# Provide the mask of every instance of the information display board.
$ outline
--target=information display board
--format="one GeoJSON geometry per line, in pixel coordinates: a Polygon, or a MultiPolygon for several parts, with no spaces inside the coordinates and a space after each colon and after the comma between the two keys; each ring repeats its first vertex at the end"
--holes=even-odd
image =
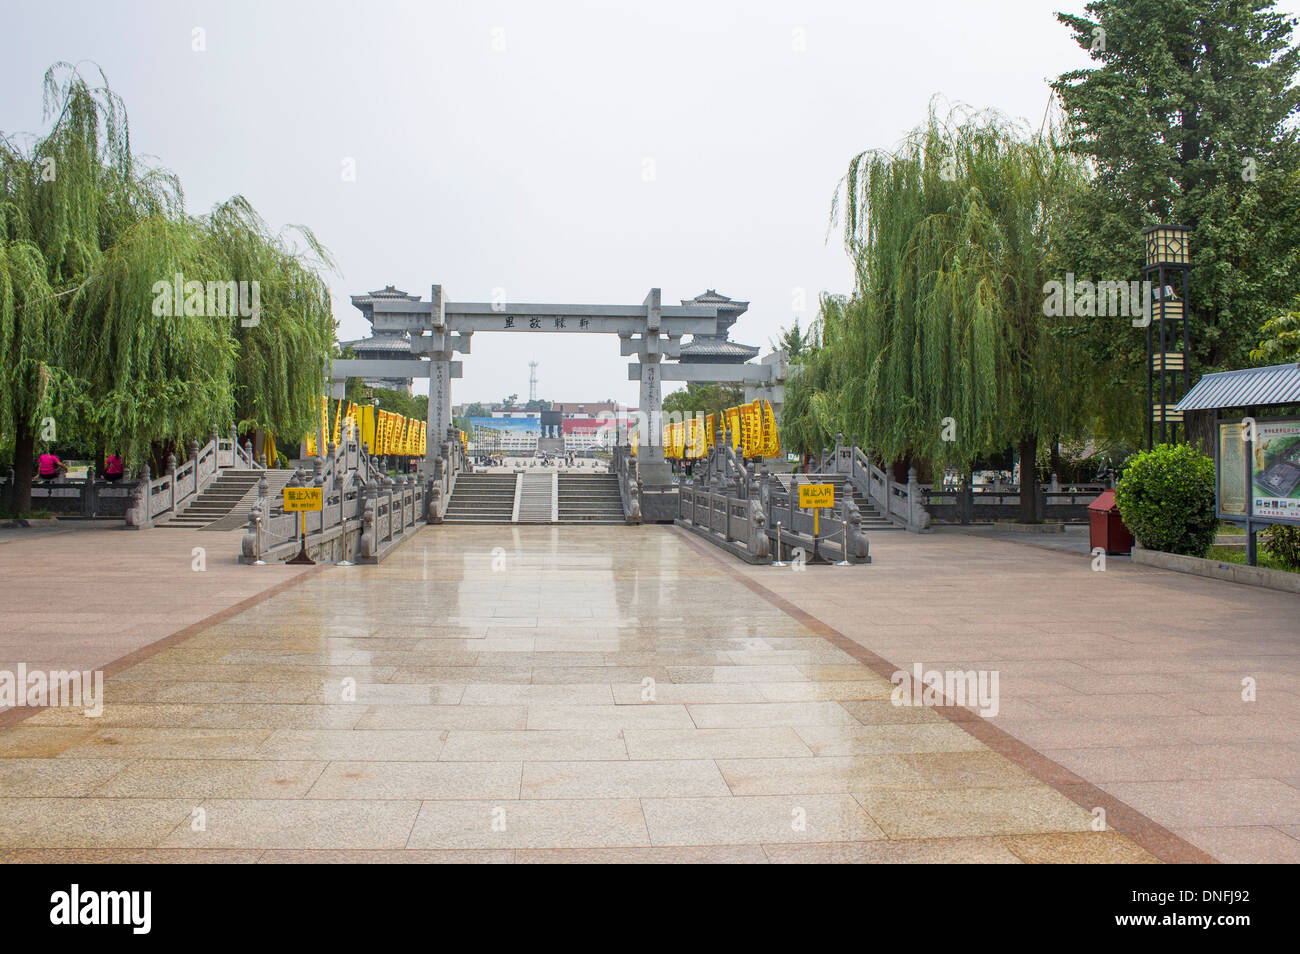
{"type": "Polygon", "coordinates": [[[1276,421],[1259,421],[1255,426],[1256,434],[1252,449],[1251,478],[1254,517],[1280,521],[1300,523],[1300,421],[1276,421]]]}
{"type": "Polygon", "coordinates": [[[1216,464],[1216,509],[1221,518],[1266,523],[1300,524],[1300,419],[1254,420],[1246,418],[1238,421],[1220,421],[1218,425],[1216,464]]]}
{"type": "Polygon", "coordinates": [[[1220,516],[1246,516],[1248,508],[1247,467],[1247,447],[1244,434],[1244,424],[1221,422],[1219,427],[1218,444],[1219,458],[1218,479],[1218,508],[1220,516]]]}

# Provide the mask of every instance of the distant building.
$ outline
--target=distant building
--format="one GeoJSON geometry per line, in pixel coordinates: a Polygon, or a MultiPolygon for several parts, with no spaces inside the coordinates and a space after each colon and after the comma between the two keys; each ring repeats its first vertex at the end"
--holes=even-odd
{"type": "Polygon", "coordinates": [[[681,300],[683,305],[708,304],[717,305],[717,333],[708,335],[696,334],[690,343],[682,345],[679,361],[683,364],[699,363],[720,364],[742,364],[756,357],[760,351],[759,347],[729,341],[729,329],[749,307],[749,301],[736,301],[720,294],[715,289],[709,289],[690,300],[681,300]]]}
{"type": "Polygon", "coordinates": [[[621,413],[624,432],[636,425],[627,416],[633,409],[619,407],[616,402],[599,401],[595,402],[551,402],[551,411],[528,410],[519,406],[507,407],[500,404],[480,404],[487,416],[466,417],[470,404],[454,405],[453,415],[469,422],[471,451],[486,453],[533,453],[543,432],[543,415],[559,414],[559,436],[563,438],[566,451],[580,451],[611,447],[618,433],[613,426],[621,413]]]}
{"type": "MultiPolygon", "coordinates": [[[[419,301],[421,296],[411,295],[388,284],[383,289],[351,297],[352,304],[360,310],[372,326],[372,336],[351,341],[341,341],[340,345],[351,346],[355,359],[409,360],[418,363],[421,359],[411,353],[410,342],[406,332],[373,331],[374,316],[373,309],[375,301],[390,301],[394,300],[419,301]]],[[[364,385],[371,387],[377,387],[411,393],[414,376],[403,378],[364,378],[364,385]]]]}
{"type": "Polygon", "coordinates": [[[613,413],[619,409],[616,402],[600,401],[602,402],[551,402],[551,409],[560,412],[564,418],[573,418],[596,417],[602,412],[613,413]]]}

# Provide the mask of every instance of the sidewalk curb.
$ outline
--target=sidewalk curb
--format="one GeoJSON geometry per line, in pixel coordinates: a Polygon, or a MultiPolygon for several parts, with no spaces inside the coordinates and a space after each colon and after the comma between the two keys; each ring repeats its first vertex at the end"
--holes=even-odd
{"type": "Polygon", "coordinates": [[[1300,595],[1300,573],[1241,565],[1194,557],[1144,549],[1136,543],[1130,556],[1133,563],[1225,581],[1261,587],[1300,595]]]}

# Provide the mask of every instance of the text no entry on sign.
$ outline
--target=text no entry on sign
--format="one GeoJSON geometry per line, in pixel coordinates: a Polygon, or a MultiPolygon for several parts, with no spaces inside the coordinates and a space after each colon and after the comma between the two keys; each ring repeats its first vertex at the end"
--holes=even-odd
{"type": "Polygon", "coordinates": [[[834,484],[805,484],[799,486],[799,508],[804,509],[812,509],[829,508],[834,506],[834,484]]]}
{"type": "Polygon", "coordinates": [[[283,508],[285,512],[316,511],[321,511],[323,507],[322,487],[284,487],[283,508]]]}

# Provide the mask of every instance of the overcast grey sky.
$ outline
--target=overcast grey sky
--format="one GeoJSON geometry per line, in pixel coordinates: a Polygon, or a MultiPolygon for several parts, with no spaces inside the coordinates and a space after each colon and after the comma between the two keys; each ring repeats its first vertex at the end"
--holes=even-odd
{"type": "MultiPolygon", "coordinates": [[[[791,318],[812,319],[820,291],[848,292],[853,278],[837,234],[827,235],[831,196],[851,157],[865,148],[891,147],[924,118],[933,95],[1040,122],[1055,75],[1088,62],[1053,11],[1083,9],[1083,0],[860,0],[856,2],[364,2],[45,2],[10,5],[0,46],[0,129],[10,133],[42,129],[40,77],[55,60],[99,64],[129,109],[134,147],[178,173],[196,213],[235,193],[245,194],[272,226],[306,223],[335,255],[339,272],[329,277],[340,338],[359,337],[368,327],[347,296],[391,283],[427,298],[431,283],[441,283],[452,300],[489,300],[499,286],[511,301],[641,302],[650,287],[661,286],[666,303],[710,289],[753,302],[731,337],[764,347],[791,318]],[[343,180],[346,159],[355,161],[355,181],[343,180]],[[206,49],[194,51],[194,29],[201,28],[206,49]]],[[[539,396],[555,400],[637,401],[614,336],[478,335],[452,395],[455,402],[527,395],[529,359],[539,360],[539,396]]]]}

